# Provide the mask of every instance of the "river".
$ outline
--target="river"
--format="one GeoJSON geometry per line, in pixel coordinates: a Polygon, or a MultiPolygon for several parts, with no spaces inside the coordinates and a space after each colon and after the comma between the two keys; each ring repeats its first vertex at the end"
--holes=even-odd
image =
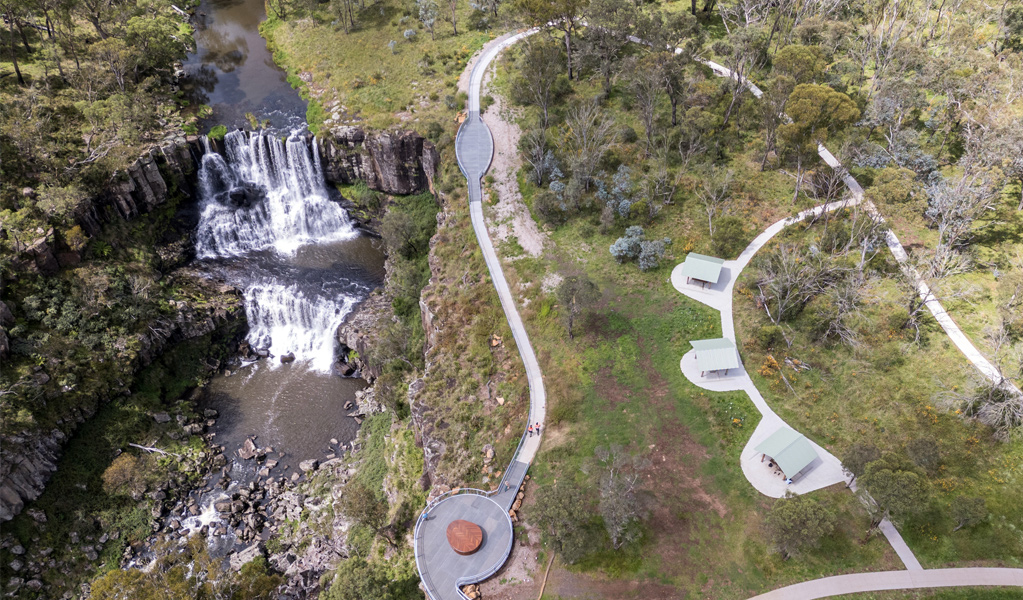
{"type": "MultiPolygon", "coordinates": [[[[253,478],[256,466],[238,458],[237,451],[248,437],[254,438],[258,447],[272,447],[279,464],[270,475],[286,475],[297,470],[300,460],[323,457],[339,449],[330,440],[344,444],[353,440],[359,425],[344,407],[366,383],[362,379],[342,378],[331,373],[335,349],[334,332],[345,316],[384,279],[384,257],[376,242],[355,230],[338,202],[340,195],[325,182],[315,139],[311,141],[304,122],[306,105],[274,62],[257,30],[263,15],[262,0],[204,0],[197,10],[196,50],[184,64],[191,81],[184,86],[195,103],[208,104],[213,110],[203,126],[226,124],[230,131],[222,141],[207,144],[199,174],[199,221],[195,236],[198,267],[244,291],[249,330],[246,338],[251,347],[270,353],[267,358],[233,364],[209,384],[201,408],[214,408],[220,415],[212,431],[232,462],[230,476],[237,482],[253,478]],[[248,113],[271,127],[250,133],[248,113]],[[295,360],[287,364],[280,359],[292,356],[295,360]]],[[[206,493],[203,502],[208,506],[216,494],[206,493]]]]}

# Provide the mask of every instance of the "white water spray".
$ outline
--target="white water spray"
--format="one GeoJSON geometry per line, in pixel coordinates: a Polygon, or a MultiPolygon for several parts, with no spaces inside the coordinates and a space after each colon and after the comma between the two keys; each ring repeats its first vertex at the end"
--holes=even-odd
{"type": "Polygon", "coordinates": [[[349,239],[357,235],[342,207],[328,198],[315,141],[311,152],[304,139],[294,134],[285,142],[271,135],[235,131],[224,136],[226,159],[208,148],[202,159],[199,181],[202,200],[200,221],[197,232],[197,252],[200,258],[235,256],[271,248],[282,254],[293,254],[301,245],[349,239]]]}
{"type": "Polygon", "coordinates": [[[325,372],[330,370],[334,353],[334,338],[333,334],[354,305],[357,298],[346,296],[333,299],[306,295],[295,285],[283,285],[275,281],[251,285],[245,292],[245,304],[250,326],[248,340],[254,347],[269,348],[273,354],[292,352],[298,361],[309,360],[313,369],[325,372]]]}

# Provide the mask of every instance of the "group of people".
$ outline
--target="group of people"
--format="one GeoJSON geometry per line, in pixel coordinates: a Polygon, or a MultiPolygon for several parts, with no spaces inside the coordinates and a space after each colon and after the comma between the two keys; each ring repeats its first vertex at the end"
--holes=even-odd
{"type": "Polygon", "coordinates": [[[541,427],[539,421],[534,424],[529,425],[528,430],[528,434],[531,438],[535,433],[538,437],[540,435],[541,427]]]}

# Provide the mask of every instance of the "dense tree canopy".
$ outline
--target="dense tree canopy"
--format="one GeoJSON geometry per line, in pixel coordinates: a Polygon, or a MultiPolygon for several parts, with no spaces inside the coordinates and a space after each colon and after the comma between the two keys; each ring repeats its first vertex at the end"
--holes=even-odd
{"type": "Polygon", "coordinates": [[[0,78],[0,177],[0,218],[6,229],[31,228],[47,224],[70,228],[69,218],[79,202],[97,192],[110,174],[136,158],[140,149],[169,130],[180,130],[179,103],[170,93],[171,67],[192,44],[190,26],[172,9],[170,0],[131,0],[120,2],[73,0],[64,2],[5,0],[0,5],[7,26],[0,34],[0,76],[6,75],[3,64],[12,65],[16,78],[0,78]],[[31,187],[38,193],[27,195],[21,191],[31,187]]]}

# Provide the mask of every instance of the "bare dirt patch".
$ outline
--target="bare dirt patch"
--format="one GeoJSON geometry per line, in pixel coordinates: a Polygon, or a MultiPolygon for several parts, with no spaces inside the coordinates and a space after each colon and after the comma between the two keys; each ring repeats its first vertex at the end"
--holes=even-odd
{"type": "Polygon", "coordinates": [[[648,448],[650,461],[645,477],[647,490],[652,494],[650,522],[658,525],[651,530],[652,539],[648,550],[661,558],[662,572],[670,577],[691,575],[701,570],[696,558],[688,550],[698,527],[716,527],[707,523],[706,513],[711,513],[722,520],[729,514],[725,502],[703,486],[700,474],[702,465],[708,458],[706,448],[690,434],[687,425],[676,416],[676,409],[666,381],[652,366],[648,353],[644,352],[640,364],[649,382],[649,401],[661,416],[657,429],[651,432],[652,447],[648,448]]]}
{"type": "Polygon", "coordinates": [[[672,600],[684,598],[685,593],[670,586],[638,580],[616,580],[594,574],[573,573],[555,565],[551,570],[545,590],[545,596],[566,600],[571,599],[608,599],[621,600],[632,599],[655,600],[672,600]]]}
{"type": "MultiPolygon", "coordinates": [[[[540,565],[536,559],[541,548],[539,530],[520,520],[515,529],[515,540],[510,557],[501,570],[492,577],[480,585],[481,595],[487,600],[519,600],[537,597],[546,564],[540,565]]],[[[526,511],[535,501],[534,486],[531,482],[526,487],[523,504],[526,511]]]]}
{"type": "MultiPolygon", "coordinates": [[[[499,241],[505,241],[514,236],[527,255],[535,257],[542,255],[548,236],[542,232],[523,201],[518,189],[517,172],[521,165],[517,148],[521,132],[513,120],[513,110],[501,96],[493,95],[494,102],[481,117],[491,130],[494,141],[494,157],[488,174],[495,176],[493,187],[497,194],[497,201],[489,210],[491,232],[499,241]]],[[[483,94],[492,92],[490,83],[494,72],[490,71],[484,80],[483,94]]]]}

